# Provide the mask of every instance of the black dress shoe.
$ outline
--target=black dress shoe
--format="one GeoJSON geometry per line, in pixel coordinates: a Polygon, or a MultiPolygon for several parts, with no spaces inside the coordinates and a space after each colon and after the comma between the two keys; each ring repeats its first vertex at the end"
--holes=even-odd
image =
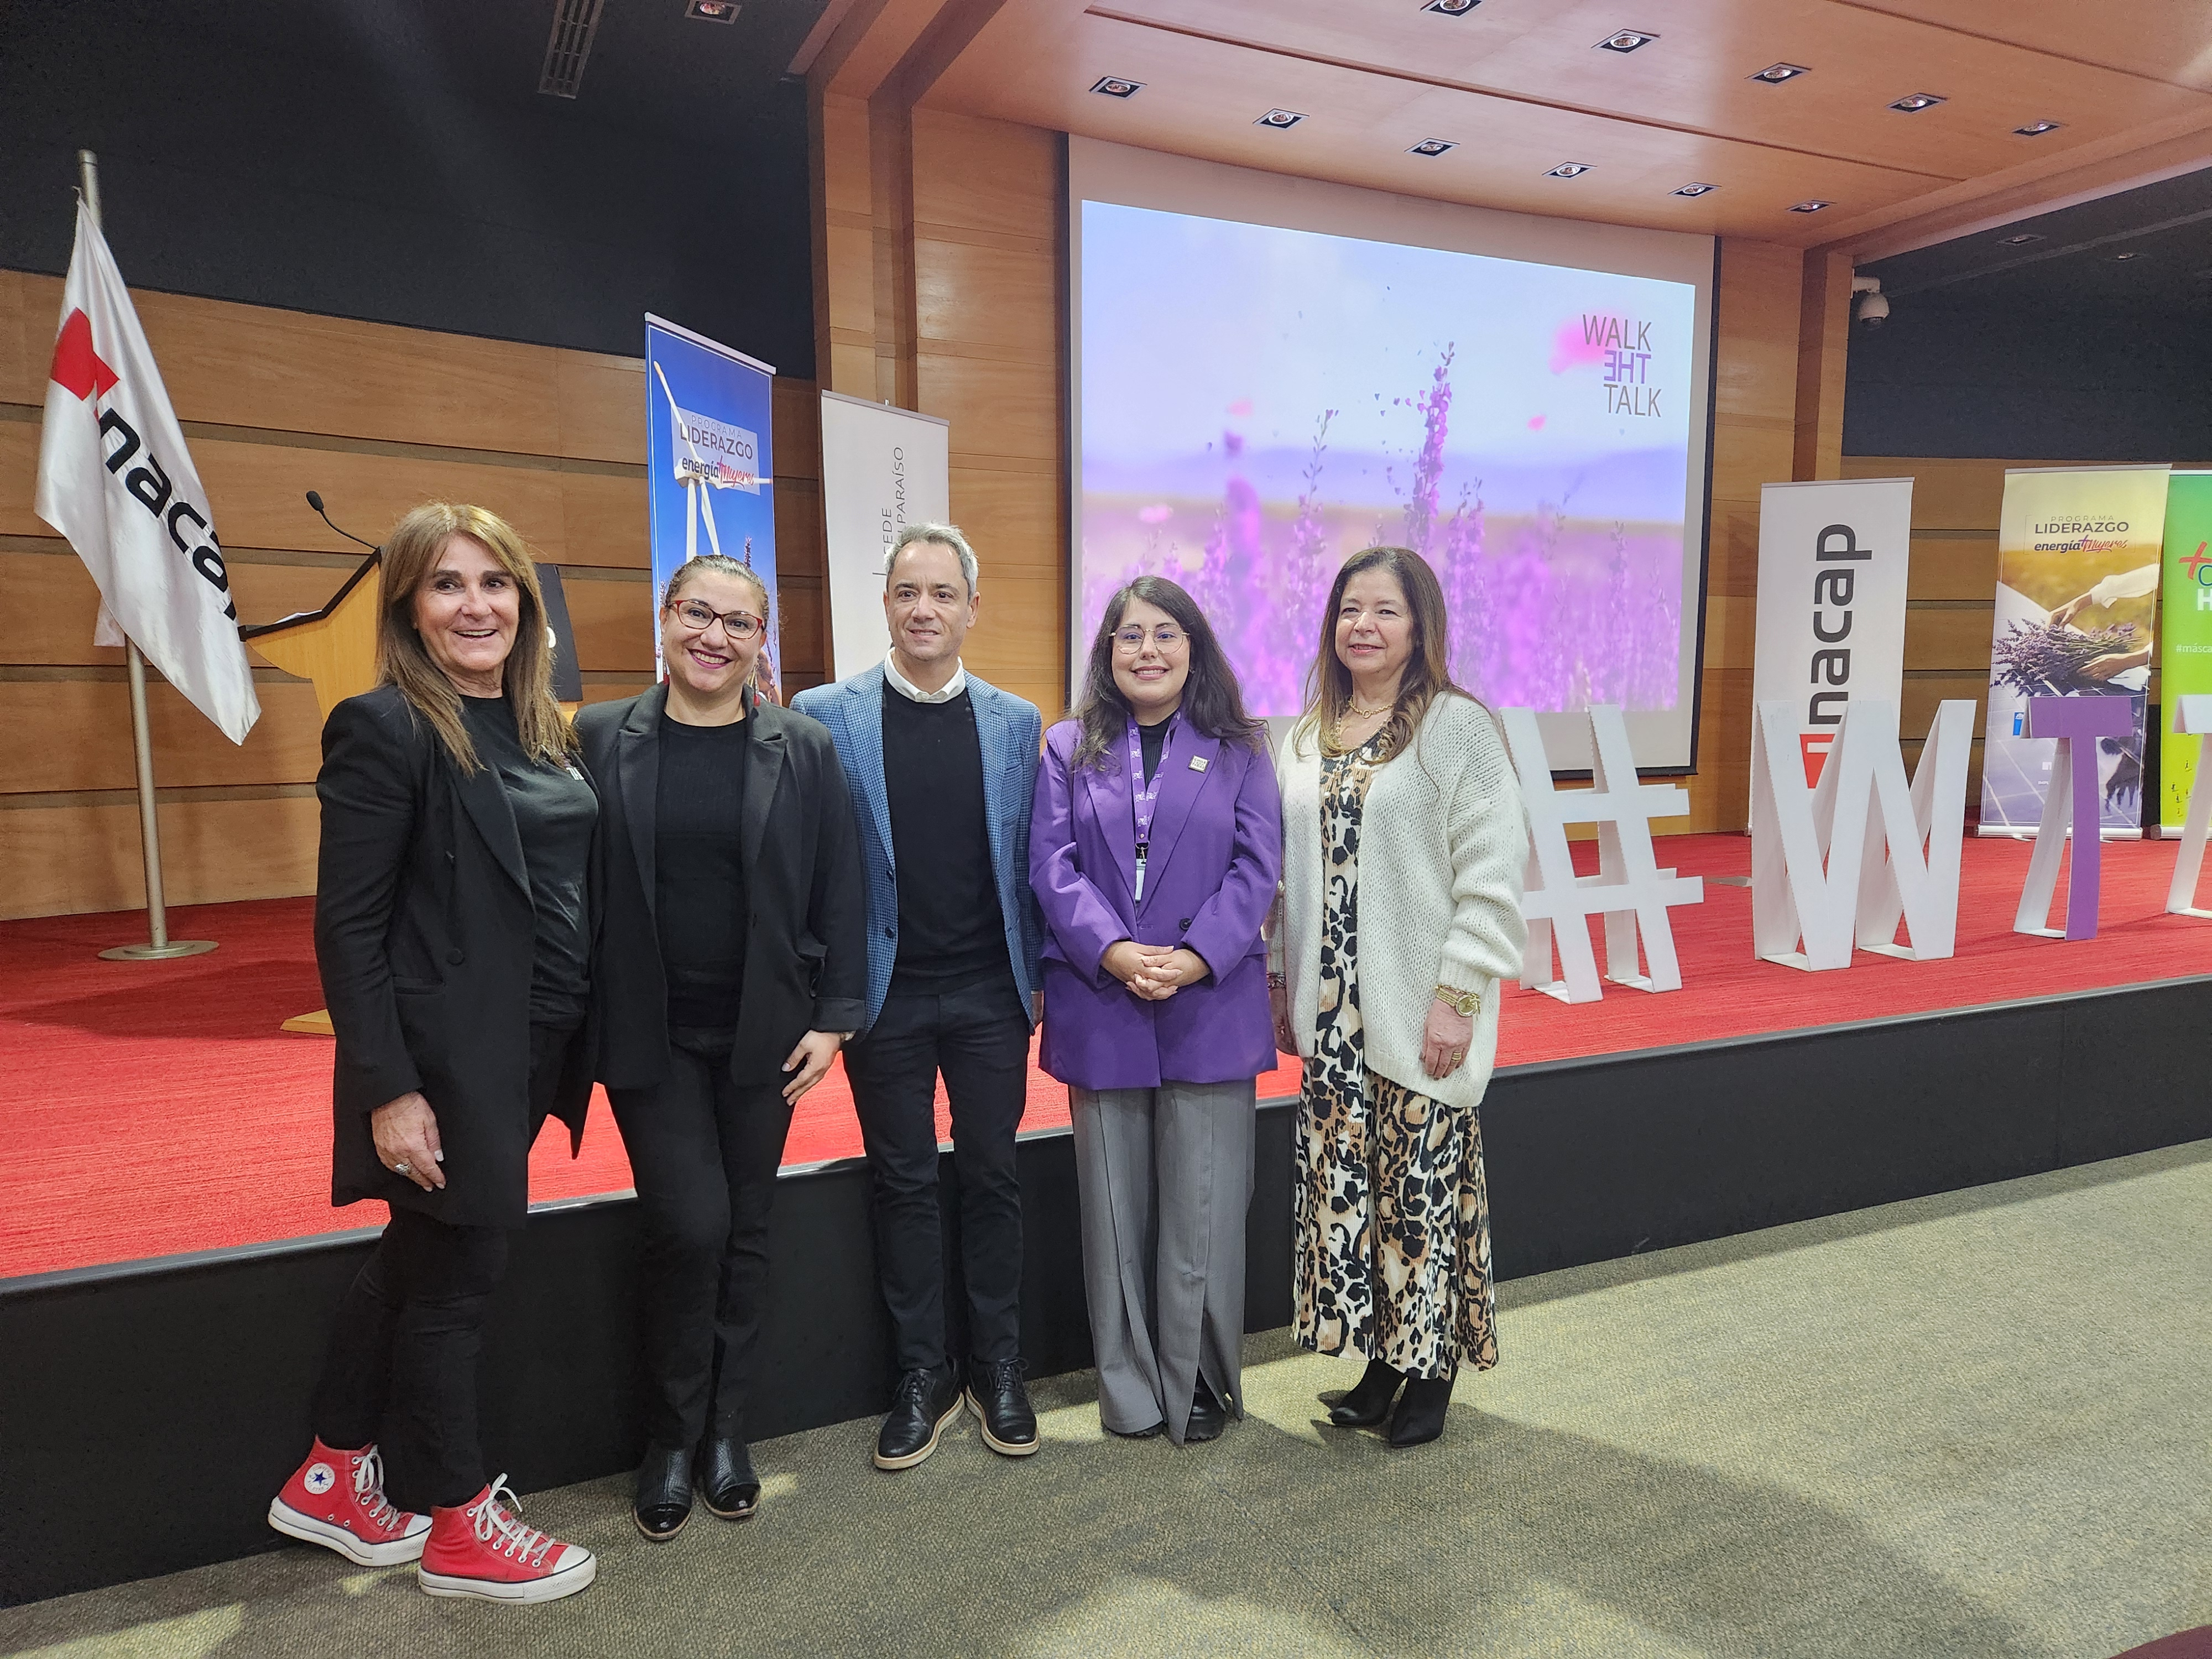
{"type": "Polygon", "coordinates": [[[1108,1427],[1108,1432],[1118,1437],[1135,1440],[1158,1437],[1166,1431],[1166,1425],[1164,1419],[1144,1428],[1133,1431],[1121,1431],[1108,1427]]]}
{"type": "Polygon", "coordinates": [[[639,1532],[650,1541],[663,1542],[673,1538],[687,1522],[694,1499],[690,1474],[690,1455],[687,1449],[668,1449],[650,1446],[637,1471],[633,1517],[639,1532]]]}
{"type": "Polygon", "coordinates": [[[1219,1438],[1225,1429],[1226,1411],[1201,1376],[1195,1385],[1192,1406],[1184,1436],[1185,1444],[1209,1442],[1219,1438]]]}
{"type": "Polygon", "coordinates": [[[1359,1382],[1329,1410],[1328,1421],[1338,1427],[1371,1427],[1380,1425],[1389,1414],[1404,1374],[1381,1360],[1370,1360],[1359,1382]]]}
{"type": "Polygon", "coordinates": [[[1436,1441],[1443,1432],[1454,1379],[1408,1378],[1392,1420],[1388,1442],[1393,1449],[1404,1449],[1436,1441]]]}
{"type": "Polygon", "coordinates": [[[732,1436],[710,1435],[701,1449],[697,1462],[696,1480],[702,1501],[709,1511],[723,1520],[740,1521],[750,1518],[757,1510],[762,1488],[750,1462],[748,1448],[741,1439],[732,1436]]]}
{"type": "Polygon", "coordinates": [[[956,1371],[949,1364],[930,1369],[917,1369],[901,1373],[891,1408],[881,1425],[872,1462],[882,1470],[900,1470],[915,1466],[933,1454],[945,1429],[957,1417],[961,1407],[961,1392],[956,1371]]]}
{"type": "Polygon", "coordinates": [[[1007,1456],[1027,1456],[1038,1450],[1037,1424],[1024,1382],[1024,1363],[1018,1358],[995,1362],[969,1362],[967,1401],[978,1418],[985,1443],[996,1452],[1007,1456]]]}

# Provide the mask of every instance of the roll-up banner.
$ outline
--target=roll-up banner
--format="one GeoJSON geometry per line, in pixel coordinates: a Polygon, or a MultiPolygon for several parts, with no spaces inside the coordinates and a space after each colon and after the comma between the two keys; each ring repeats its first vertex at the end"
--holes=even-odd
{"type": "Polygon", "coordinates": [[[820,395],[823,444],[822,483],[835,678],[843,678],[883,659],[890,645],[882,607],[884,560],[900,532],[908,524],[945,521],[949,516],[949,426],[943,418],[823,391],[820,395]]]}
{"type": "Polygon", "coordinates": [[[1785,700],[1797,714],[1799,749],[1808,787],[1815,785],[1850,698],[1856,696],[1898,703],[1901,699],[1912,478],[1769,483],[1762,488],[1754,659],[1753,705],[1785,700]]]}
{"type": "Polygon", "coordinates": [[[2117,696],[2132,699],[2132,735],[2097,740],[2101,839],[2122,839],[2141,836],[2146,706],[2171,469],[2164,465],[2008,470],[2000,517],[1997,577],[1979,834],[2031,837],[2041,817],[2056,744],[2027,737],[2027,701],[2033,696],[2117,696]]]}
{"type": "Polygon", "coordinates": [[[2159,822],[2162,838],[2179,837],[2185,823],[2203,739],[2196,735],[2174,735],[2173,712],[2185,695],[2212,693],[2212,471],[2179,471],[2172,473],[2166,503],[2163,562],[2162,637],[2160,641],[2161,720],[2159,822]]]}
{"type": "Polygon", "coordinates": [[[755,679],[763,695],[781,703],[779,617],[776,599],[771,437],[775,370],[770,366],[649,313],[646,319],[649,514],[657,676],[660,671],[659,607],[669,579],[689,557],[714,552],[736,559],[757,573],[768,589],[770,612],[755,679]]]}

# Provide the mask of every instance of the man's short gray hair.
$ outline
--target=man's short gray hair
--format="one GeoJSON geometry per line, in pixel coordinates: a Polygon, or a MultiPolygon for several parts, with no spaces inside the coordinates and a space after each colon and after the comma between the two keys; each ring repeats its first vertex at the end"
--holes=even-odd
{"type": "Polygon", "coordinates": [[[971,596],[979,590],[979,564],[975,555],[958,527],[946,523],[920,522],[908,525],[898,534],[885,563],[884,578],[887,590],[898,555],[911,544],[930,542],[942,544],[954,552],[971,596]]]}

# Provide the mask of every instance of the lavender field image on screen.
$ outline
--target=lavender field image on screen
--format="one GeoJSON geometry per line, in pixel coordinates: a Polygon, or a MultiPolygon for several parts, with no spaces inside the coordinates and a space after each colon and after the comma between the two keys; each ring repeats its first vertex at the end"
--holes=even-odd
{"type": "Polygon", "coordinates": [[[1597,702],[1668,710],[1680,701],[1690,434],[1694,291],[1686,284],[1245,224],[1086,201],[1083,204],[1079,625],[1086,638],[1115,589],[1137,574],[1165,574],[1190,589],[1221,634],[1255,714],[1297,712],[1331,581],[1346,556],[1377,542],[1413,546],[1436,568],[1449,605],[1454,678],[1492,704],[1572,713],[1597,702]]]}

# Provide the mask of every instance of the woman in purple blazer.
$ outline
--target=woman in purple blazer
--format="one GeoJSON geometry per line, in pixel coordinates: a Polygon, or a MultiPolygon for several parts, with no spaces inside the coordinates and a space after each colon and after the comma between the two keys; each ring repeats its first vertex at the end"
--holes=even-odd
{"type": "Polygon", "coordinates": [[[1201,611],[1180,586],[1147,575],[1120,589],[1105,609],[1077,708],[1047,734],[1030,836],[1031,883],[1045,918],[1043,1068],[1070,1088],[1083,1216],[1086,1285],[1105,1428],[1127,1437],[1167,1433],[1178,1443],[1217,1438],[1240,1401],[1246,1214],[1252,1190],[1255,1075],[1276,1064],[1261,927],[1277,889],[1282,847],[1279,791],[1260,724],[1245,714],[1233,672],[1201,611]]]}

